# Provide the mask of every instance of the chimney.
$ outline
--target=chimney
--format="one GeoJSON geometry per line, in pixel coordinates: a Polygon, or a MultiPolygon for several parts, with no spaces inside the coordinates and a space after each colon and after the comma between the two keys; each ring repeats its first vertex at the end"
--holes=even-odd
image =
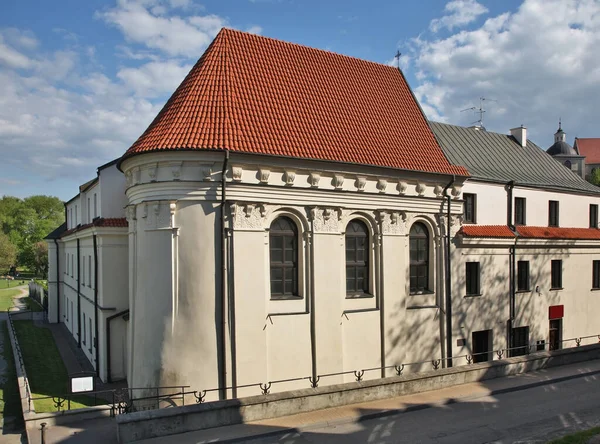
{"type": "Polygon", "coordinates": [[[511,136],[513,136],[522,147],[525,147],[527,143],[527,128],[522,125],[520,127],[514,128],[510,130],[511,136]]]}

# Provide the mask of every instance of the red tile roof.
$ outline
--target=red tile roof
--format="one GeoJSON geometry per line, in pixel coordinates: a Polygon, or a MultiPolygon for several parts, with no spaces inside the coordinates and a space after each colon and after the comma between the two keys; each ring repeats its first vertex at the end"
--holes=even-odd
{"type": "Polygon", "coordinates": [[[474,237],[497,238],[514,238],[515,236],[514,232],[510,230],[509,226],[495,225],[464,225],[461,229],[459,233],[467,237],[474,237]]]}
{"type": "Polygon", "coordinates": [[[590,240],[600,239],[600,230],[593,228],[573,228],[551,227],[518,226],[517,229],[520,238],[552,239],[590,240]]]}
{"type": "Polygon", "coordinates": [[[88,228],[96,226],[99,227],[108,227],[117,228],[128,227],[128,223],[126,218],[97,218],[91,223],[86,224],[75,227],[65,231],[60,237],[64,237],[77,232],[82,231],[88,228]]]}
{"type": "Polygon", "coordinates": [[[595,164],[600,163],[600,138],[575,138],[575,145],[580,155],[587,157],[585,160],[586,164],[595,164]]]}
{"type": "Polygon", "coordinates": [[[396,68],[316,49],[223,28],[148,128],[122,158],[141,153],[162,150],[205,150],[228,149],[234,152],[253,153],[365,164],[402,169],[469,176],[465,167],[453,165],[446,159],[402,73],[396,68]]]}

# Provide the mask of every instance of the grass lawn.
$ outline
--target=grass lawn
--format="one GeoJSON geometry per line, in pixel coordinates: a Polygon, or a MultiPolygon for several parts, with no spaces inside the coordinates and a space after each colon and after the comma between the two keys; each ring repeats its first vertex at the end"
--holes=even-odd
{"type": "Polygon", "coordinates": [[[38,312],[43,311],[43,307],[35,300],[29,297],[28,297],[24,299],[24,300],[27,310],[30,310],[34,312],[38,312]]]}
{"type": "MultiPolygon", "coordinates": [[[[22,280],[12,280],[0,279],[0,290],[9,288],[13,288],[18,286],[21,285],[22,280]]],[[[25,283],[27,283],[26,280],[25,283]]]]}
{"type": "MultiPolygon", "coordinates": [[[[68,392],[68,375],[50,330],[34,326],[32,321],[14,321],[15,327],[23,355],[24,362],[32,393],[36,412],[52,412],[56,410],[52,399],[34,400],[41,397],[64,395],[68,392]]],[[[71,401],[71,409],[94,405],[94,400],[85,396],[74,396],[71,401]]],[[[63,409],[67,408],[66,402],[63,409]]]]}
{"type": "Polygon", "coordinates": [[[0,321],[0,333],[3,339],[3,346],[2,355],[7,363],[7,367],[4,374],[4,382],[0,387],[0,415],[4,418],[15,417],[13,425],[14,429],[23,429],[24,423],[21,408],[20,398],[13,355],[8,332],[8,327],[5,321],[0,321]]]}
{"type": "Polygon", "coordinates": [[[584,444],[588,443],[589,439],[596,435],[600,435],[600,427],[595,427],[595,428],[565,436],[565,437],[555,440],[551,441],[550,444],[584,444]]]}
{"type": "Polygon", "coordinates": [[[16,289],[6,289],[4,290],[0,290],[0,311],[6,311],[13,306],[13,297],[20,294],[20,290],[16,289]]]}

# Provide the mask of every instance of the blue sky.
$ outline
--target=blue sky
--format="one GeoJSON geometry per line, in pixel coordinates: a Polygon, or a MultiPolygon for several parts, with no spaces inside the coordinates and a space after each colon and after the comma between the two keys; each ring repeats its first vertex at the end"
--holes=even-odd
{"type": "Polygon", "coordinates": [[[177,0],[56,0],[5,0],[0,3],[0,155],[0,195],[54,194],[65,200],[77,193],[77,186],[95,176],[95,168],[121,155],[140,135],[222,26],[226,26],[382,63],[392,63],[395,51],[402,51],[401,67],[429,118],[467,126],[477,119],[473,113],[460,110],[479,105],[479,97],[488,97],[484,124],[490,130],[506,133],[512,127],[524,124],[529,128],[529,137],[545,149],[550,145],[560,116],[570,144],[574,137],[599,137],[600,61],[596,54],[600,43],[600,2],[596,0],[498,0],[350,1],[256,0],[205,1],[177,0]]]}

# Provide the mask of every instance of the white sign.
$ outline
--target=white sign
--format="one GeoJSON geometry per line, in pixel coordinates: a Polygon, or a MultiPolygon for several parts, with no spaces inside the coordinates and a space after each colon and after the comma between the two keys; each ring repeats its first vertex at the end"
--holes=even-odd
{"type": "Polygon", "coordinates": [[[71,382],[71,393],[88,392],[94,390],[94,376],[82,376],[80,377],[72,377],[71,382]]]}

